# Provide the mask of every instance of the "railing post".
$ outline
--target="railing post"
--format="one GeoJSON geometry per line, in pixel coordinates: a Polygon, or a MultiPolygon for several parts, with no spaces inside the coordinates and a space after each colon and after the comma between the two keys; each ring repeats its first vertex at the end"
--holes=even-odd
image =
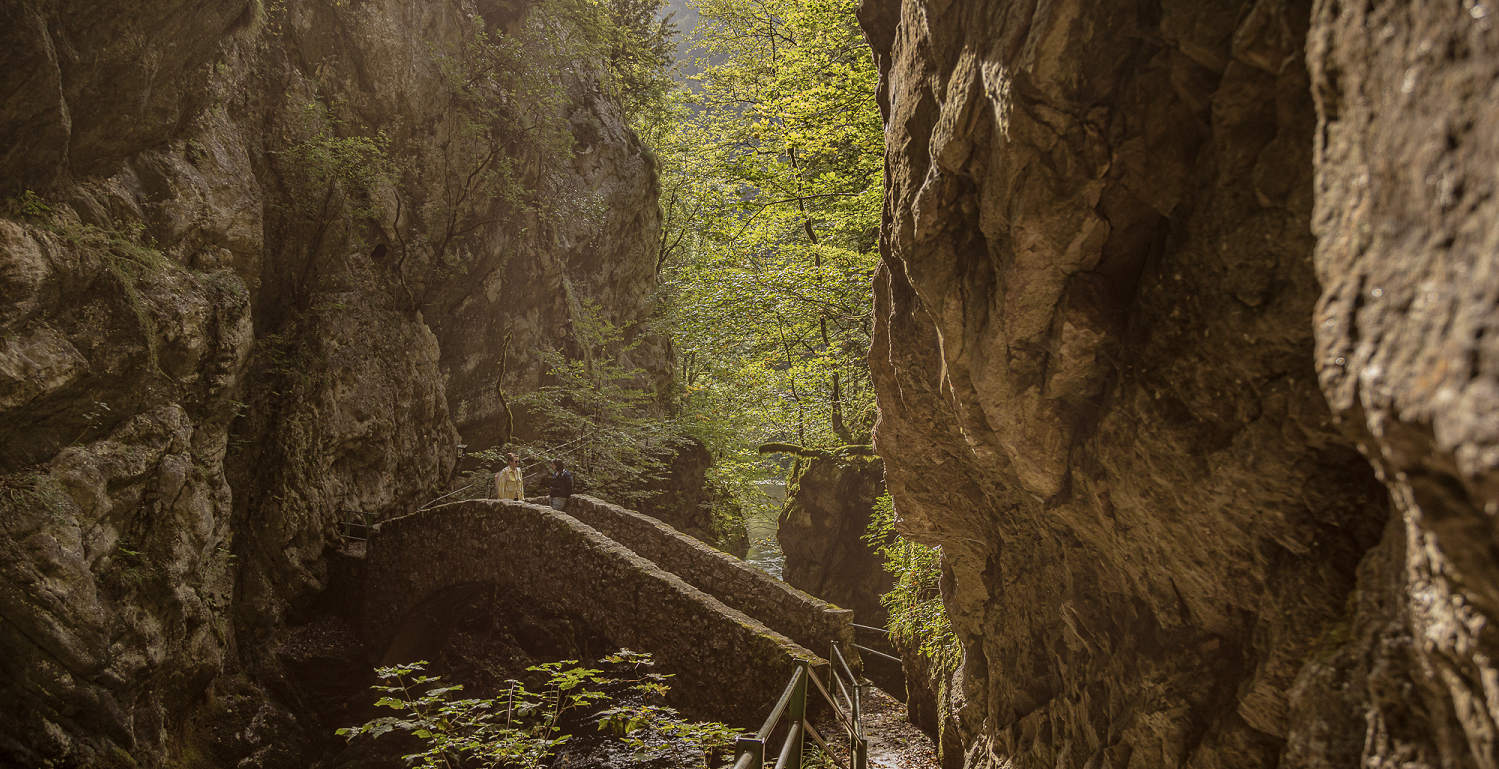
{"type": "MultiPolygon", "coordinates": [[[[863,686],[859,681],[854,681],[850,683],[853,691],[853,721],[857,724],[861,724],[862,710],[862,696],[863,686]]],[[[862,734],[862,725],[860,729],[862,734]]]]}
{"type": "MultiPolygon", "coordinates": [[[[791,760],[789,769],[803,769],[803,747],[805,743],[808,691],[809,683],[808,679],[812,674],[812,669],[808,661],[800,660],[796,663],[802,674],[794,690],[788,709],[788,713],[791,717],[790,723],[800,724],[800,728],[796,730],[796,744],[792,749],[791,760]]],[[[788,737],[793,733],[788,730],[788,737]]]]}
{"type": "Polygon", "coordinates": [[[748,737],[742,736],[737,738],[735,742],[737,759],[734,769],[763,769],[764,763],[764,741],[755,737],[748,737]],[[748,763],[744,760],[749,757],[748,763]]]}
{"type": "MultiPolygon", "coordinates": [[[[852,730],[848,734],[848,745],[852,769],[866,769],[867,757],[867,741],[863,735],[861,716],[861,696],[862,688],[857,680],[851,678],[848,683],[849,702],[852,708],[851,717],[852,730]]],[[[843,659],[838,650],[836,640],[830,642],[829,658],[834,676],[839,676],[839,664],[843,659]]],[[[849,669],[850,676],[854,675],[849,669]]],[[[835,700],[834,707],[838,707],[835,700]]]]}

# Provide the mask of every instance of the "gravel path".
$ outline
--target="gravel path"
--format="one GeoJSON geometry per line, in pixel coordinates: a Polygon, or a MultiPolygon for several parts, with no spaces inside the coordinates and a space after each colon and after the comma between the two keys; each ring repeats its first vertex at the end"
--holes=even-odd
{"type": "Polygon", "coordinates": [[[933,742],[926,734],[907,720],[906,707],[885,692],[870,686],[862,698],[863,719],[866,736],[869,740],[868,766],[884,769],[935,769],[939,766],[933,742]]]}
{"type": "MultiPolygon", "coordinates": [[[[871,686],[866,688],[861,700],[864,731],[868,741],[868,766],[872,769],[938,769],[939,765],[932,739],[908,721],[905,706],[883,691],[871,686]]],[[[848,760],[841,730],[826,715],[813,724],[824,737],[830,738],[837,760],[846,765],[848,760]]],[[[767,756],[767,767],[774,761],[774,757],[767,756]]],[[[837,764],[824,765],[831,769],[837,764]]]]}

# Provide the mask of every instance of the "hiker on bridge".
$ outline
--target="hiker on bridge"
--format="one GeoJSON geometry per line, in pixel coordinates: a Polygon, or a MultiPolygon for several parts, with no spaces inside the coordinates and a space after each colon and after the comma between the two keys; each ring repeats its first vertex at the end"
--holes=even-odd
{"type": "Polygon", "coordinates": [[[550,484],[550,504],[554,510],[563,511],[569,498],[573,491],[573,476],[565,467],[562,459],[554,459],[552,463],[554,468],[554,472],[551,477],[550,484]]]}
{"type": "Polygon", "coordinates": [[[524,479],[517,455],[513,453],[507,453],[509,465],[494,475],[496,494],[496,498],[504,500],[524,500],[524,479]]]}

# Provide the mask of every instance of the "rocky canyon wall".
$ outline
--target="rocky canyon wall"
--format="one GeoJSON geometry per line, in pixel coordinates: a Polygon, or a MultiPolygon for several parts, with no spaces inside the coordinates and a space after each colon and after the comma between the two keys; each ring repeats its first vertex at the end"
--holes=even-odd
{"type": "Polygon", "coordinates": [[[944,597],[966,653],[955,703],[969,766],[1493,766],[1499,698],[1492,686],[1494,461],[1494,215],[1494,33],[1487,4],[1253,0],[1242,2],[866,0],[859,13],[881,69],[888,185],[871,358],[882,414],[876,437],[904,533],[944,549],[944,597]]]}
{"type": "MultiPolygon", "coordinates": [[[[24,0],[0,6],[0,61],[6,73],[0,127],[0,425],[0,764],[306,766],[295,750],[298,707],[271,652],[328,577],[323,555],[346,511],[402,513],[429,499],[452,472],[459,443],[487,448],[511,430],[498,390],[526,391],[543,375],[532,348],[570,346],[570,319],[587,302],[621,326],[650,313],[658,219],[654,168],[587,60],[579,60],[523,6],[487,0],[219,3],[24,0]]],[[[650,339],[632,353],[656,377],[669,376],[664,344],[650,339]]]]}
{"type": "Polygon", "coordinates": [[[883,493],[883,469],[879,462],[860,458],[811,457],[799,459],[789,475],[787,502],[778,519],[776,537],[784,555],[783,578],[790,584],[813,595],[853,611],[855,623],[883,628],[888,614],[879,597],[891,588],[894,577],[883,569],[884,557],[875,547],[862,539],[868,531],[876,499],[883,493]]]}
{"type": "Polygon", "coordinates": [[[1396,514],[1384,541],[1361,571],[1352,641],[1341,652],[1305,669],[1296,691],[1308,694],[1290,750],[1296,766],[1326,766],[1314,747],[1341,738],[1348,763],[1361,753],[1365,766],[1488,767],[1499,761],[1499,695],[1493,623],[1499,616],[1499,562],[1494,517],[1499,510],[1499,356],[1494,324],[1499,323],[1499,221],[1494,192],[1499,182],[1496,83],[1499,77],[1499,43],[1489,3],[1319,2],[1314,5],[1307,49],[1319,121],[1315,138],[1315,263],[1322,293],[1313,318],[1316,337],[1314,363],[1331,408],[1390,490],[1396,514]]]}

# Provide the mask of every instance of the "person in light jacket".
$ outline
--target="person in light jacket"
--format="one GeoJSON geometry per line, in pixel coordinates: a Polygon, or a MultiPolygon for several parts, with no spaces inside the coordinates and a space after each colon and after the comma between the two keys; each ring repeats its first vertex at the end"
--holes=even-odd
{"type": "Polygon", "coordinates": [[[509,465],[494,475],[496,498],[504,500],[524,500],[524,480],[517,455],[513,453],[507,453],[509,465]]]}

